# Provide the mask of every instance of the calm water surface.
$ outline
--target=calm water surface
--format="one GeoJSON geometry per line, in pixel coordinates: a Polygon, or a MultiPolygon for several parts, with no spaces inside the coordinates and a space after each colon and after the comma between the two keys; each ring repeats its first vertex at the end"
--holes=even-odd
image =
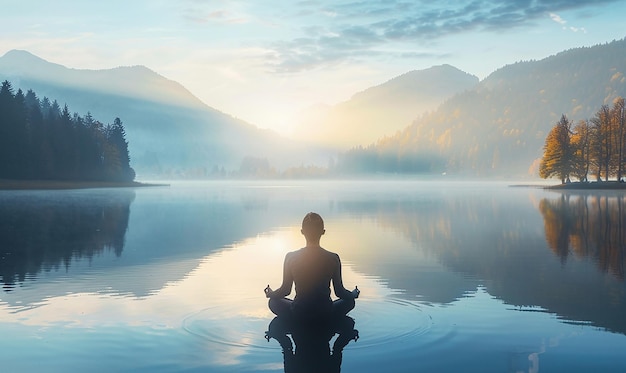
{"type": "Polygon", "coordinates": [[[283,255],[303,245],[298,225],[306,212],[317,211],[325,218],[327,231],[321,244],[342,256],[346,288],[360,287],[362,294],[351,314],[360,338],[347,344],[340,363],[343,372],[626,372],[626,284],[624,277],[626,238],[626,197],[618,192],[560,193],[529,187],[509,187],[506,183],[372,182],[279,182],[177,183],[167,187],[65,191],[0,191],[0,372],[276,372],[285,370],[279,342],[263,338],[273,318],[262,292],[265,285],[280,286],[283,255]]]}

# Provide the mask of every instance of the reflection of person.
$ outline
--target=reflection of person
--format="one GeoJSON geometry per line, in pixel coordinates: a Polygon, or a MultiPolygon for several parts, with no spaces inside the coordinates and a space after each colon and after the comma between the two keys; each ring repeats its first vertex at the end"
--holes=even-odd
{"type": "Polygon", "coordinates": [[[332,318],[320,323],[312,325],[294,322],[293,318],[276,316],[270,323],[265,336],[269,343],[271,338],[275,338],[279,343],[282,349],[285,372],[299,373],[308,372],[340,372],[344,348],[352,340],[356,341],[359,337],[358,331],[354,329],[355,323],[351,317],[343,315],[332,318]],[[338,334],[331,349],[329,344],[334,334],[338,334]],[[288,335],[290,334],[295,344],[295,353],[293,344],[288,335]]]}
{"type": "Polygon", "coordinates": [[[344,315],[354,308],[355,300],[361,292],[356,287],[352,292],[344,288],[341,271],[341,263],[338,255],[324,249],[320,246],[320,238],[325,233],[324,222],[319,214],[311,212],[304,217],[301,231],[306,240],[306,246],[285,256],[283,274],[283,281],[281,287],[274,291],[268,285],[264,292],[269,299],[269,307],[277,316],[294,316],[298,318],[321,318],[344,315]],[[294,282],[295,283],[296,297],[292,300],[284,297],[290,294],[294,282]],[[330,284],[331,280],[335,294],[339,299],[332,301],[330,297],[330,284]]]}

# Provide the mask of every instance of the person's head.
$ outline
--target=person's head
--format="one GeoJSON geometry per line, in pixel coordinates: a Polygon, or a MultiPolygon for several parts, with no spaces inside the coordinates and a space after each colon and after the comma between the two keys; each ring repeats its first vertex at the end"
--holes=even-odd
{"type": "Polygon", "coordinates": [[[313,212],[309,212],[304,218],[302,222],[302,227],[301,231],[307,240],[308,241],[312,241],[319,240],[321,236],[325,233],[324,224],[323,220],[319,214],[313,212]]]}

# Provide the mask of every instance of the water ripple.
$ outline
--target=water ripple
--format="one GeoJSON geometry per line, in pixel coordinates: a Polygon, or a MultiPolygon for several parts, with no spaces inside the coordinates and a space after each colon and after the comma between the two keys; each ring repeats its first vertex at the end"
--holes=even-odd
{"type": "Polygon", "coordinates": [[[433,331],[434,323],[431,315],[427,312],[428,308],[418,303],[395,298],[390,298],[383,301],[373,301],[359,302],[360,308],[354,312],[356,327],[360,332],[360,340],[351,347],[357,349],[378,349],[382,347],[387,351],[391,348],[403,349],[409,344],[415,347],[416,339],[428,340],[432,338],[429,334],[433,331]]]}
{"type": "MultiPolygon", "coordinates": [[[[381,300],[360,300],[355,310],[349,315],[355,319],[355,328],[359,330],[360,337],[356,343],[351,343],[348,348],[364,352],[377,351],[387,353],[419,348],[435,347],[443,345],[452,339],[455,333],[450,325],[436,323],[431,315],[431,306],[395,298],[381,300]]],[[[237,310],[222,306],[207,308],[189,316],[183,320],[183,330],[206,341],[217,345],[233,347],[276,350],[280,348],[277,343],[267,343],[263,337],[271,319],[237,316],[237,310]]]]}
{"type": "Polygon", "coordinates": [[[239,315],[235,307],[231,308],[223,306],[215,306],[204,309],[185,318],[182,327],[186,332],[208,342],[223,346],[247,348],[270,349],[275,349],[278,347],[272,345],[268,345],[264,337],[266,330],[271,319],[260,318],[256,317],[243,317],[239,315]]]}

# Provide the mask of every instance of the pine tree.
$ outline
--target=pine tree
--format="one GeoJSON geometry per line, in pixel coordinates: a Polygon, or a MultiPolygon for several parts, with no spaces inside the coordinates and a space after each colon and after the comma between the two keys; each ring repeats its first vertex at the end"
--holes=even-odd
{"type": "Polygon", "coordinates": [[[134,170],[130,166],[130,158],[128,148],[128,144],[125,137],[126,135],[124,127],[121,120],[119,118],[115,118],[113,124],[107,126],[106,131],[107,146],[105,148],[105,172],[112,180],[128,181],[132,181],[135,176],[134,170]]]}
{"type": "Polygon", "coordinates": [[[116,118],[112,124],[105,127],[102,123],[94,119],[90,113],[84,118],[76,113],[72,114],[66,104],[62,109],[56,100],[51,103],[46,96],[40,101],[31,89],[25,94],[20,90],[15,94],[10,82],[5,81],[0,88],[0,178],[17,179],[80,180],[121,181],[133,181],[135,176],[134,170],[130,167],[130,159],[125,130],[120,119],[116,118]]]}
{"type": "Polygon", "coordinates": [[[27,110],[25,101],[25,97],[22,90],[19,88],[14,97],[13,108],[13,120],[14,124],[12,140],[13,145],[15,162],[13,166],[14,171],[13,178],[23,178],[27,175],[30,164],[29,158],[30,154],[28,147],[28,131],[27,110]]]}
{"type": "Polygon", "coordinates": [[[14,125],[12,117],[14,93],[10,82],[5,80],[0,87],[0,177],[10,178],[12,173],[11,166],[12,162],[14,162],[13,156],[14,147],[13,149],[12,138],[14,133],[13,128],[14,125]]]}

